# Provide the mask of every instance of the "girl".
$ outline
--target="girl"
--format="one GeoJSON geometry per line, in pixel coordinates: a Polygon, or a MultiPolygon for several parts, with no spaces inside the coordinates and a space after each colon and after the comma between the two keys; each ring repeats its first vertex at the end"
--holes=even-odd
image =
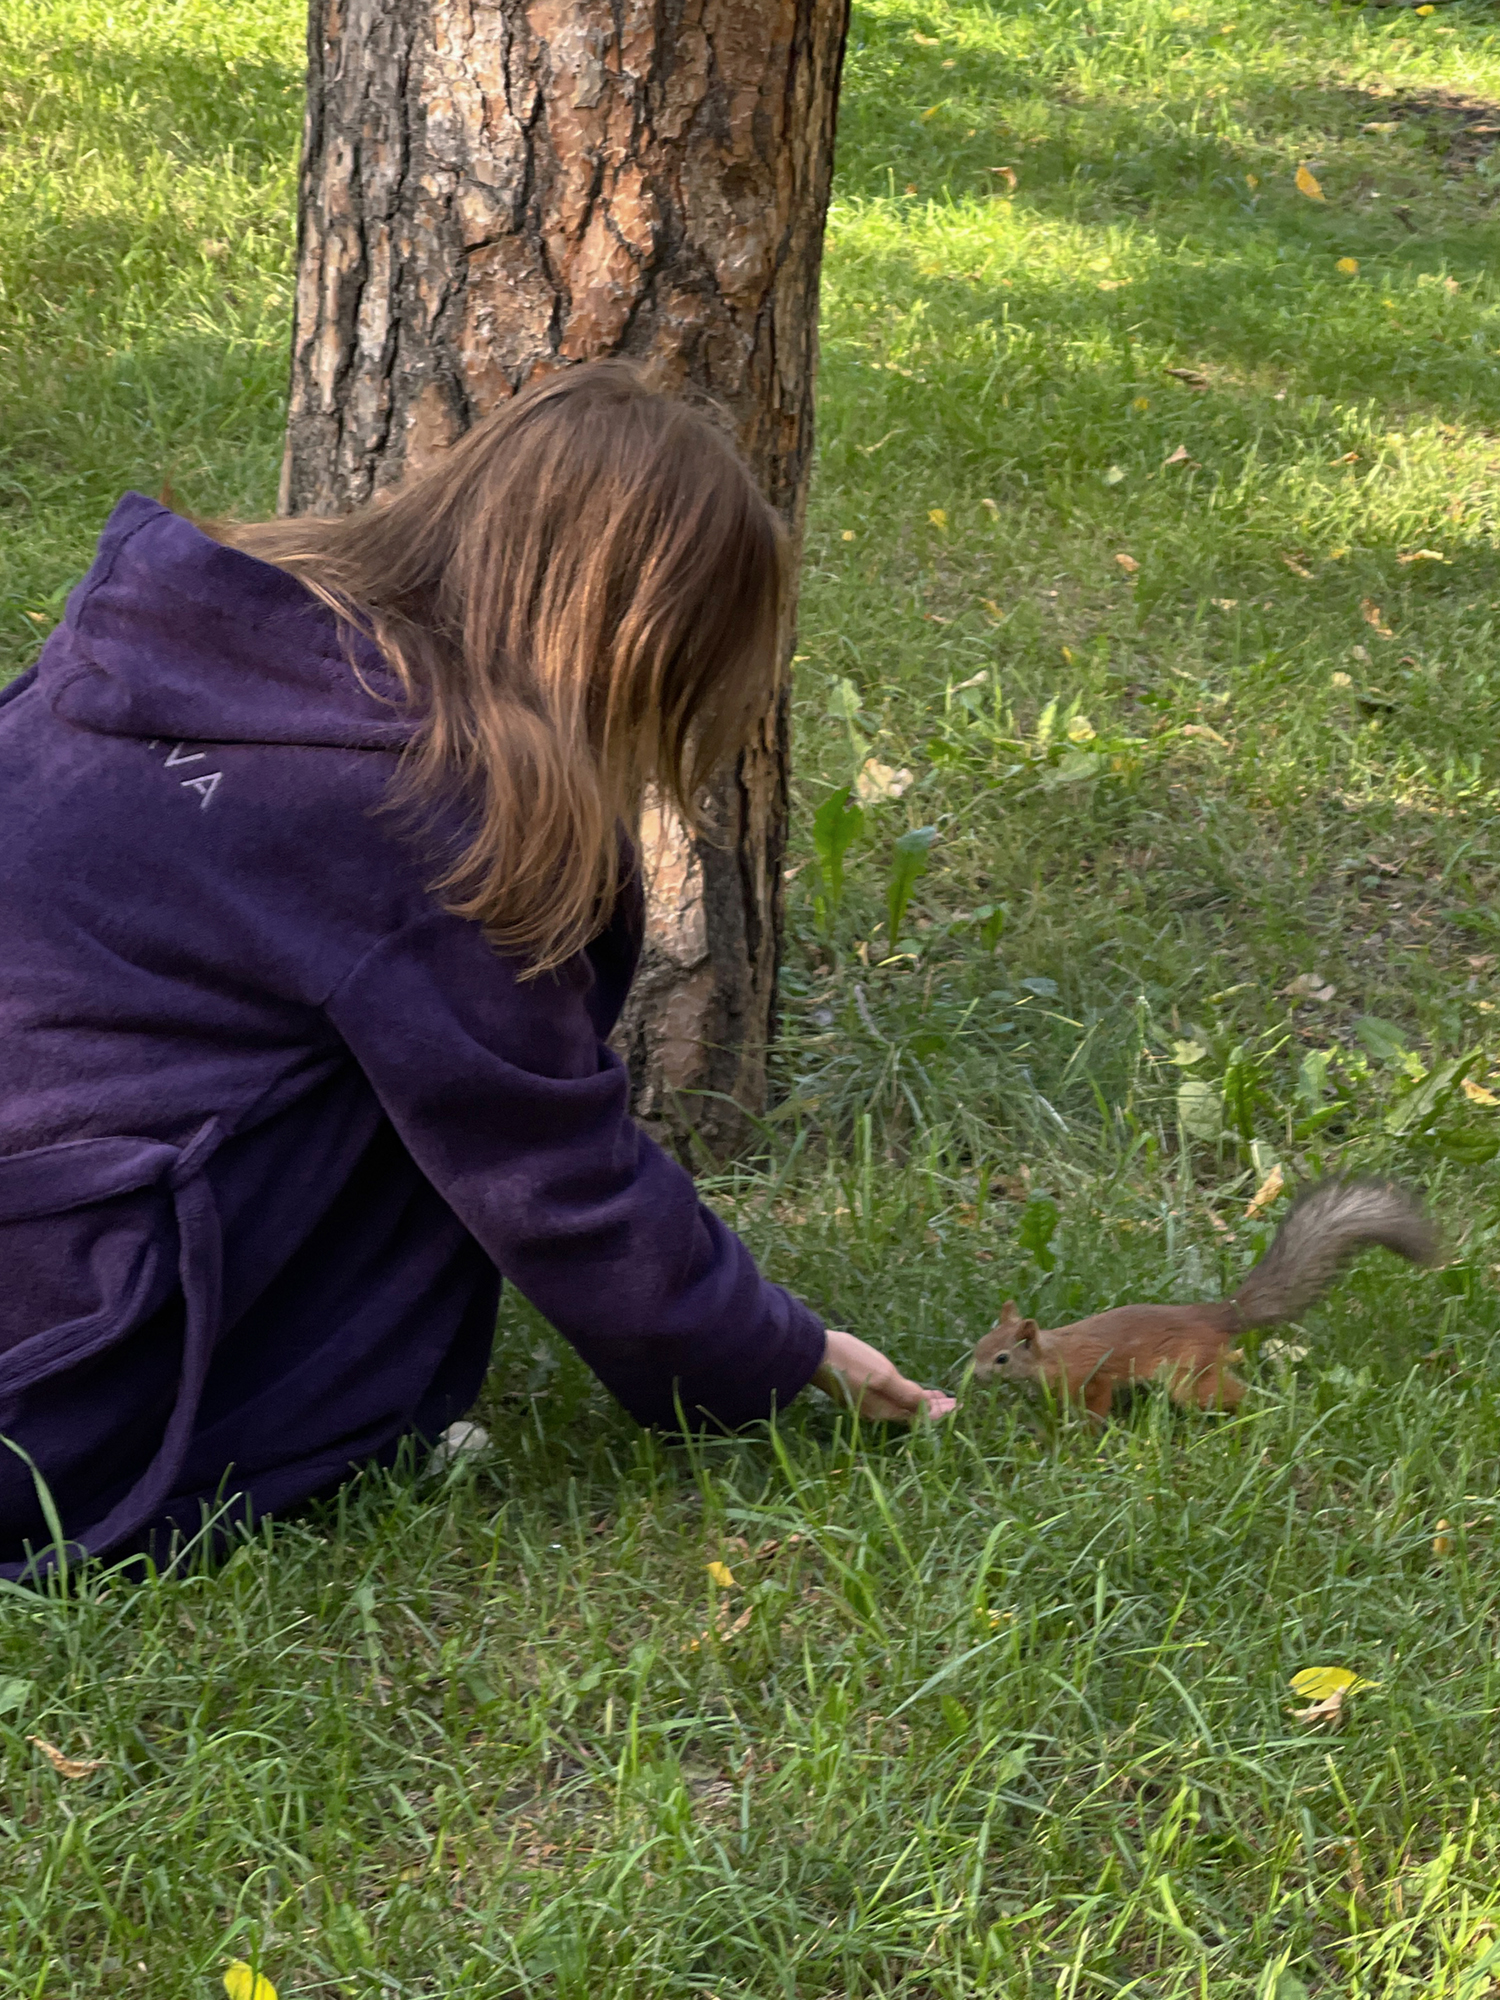
{"type": "Polygon", "coordinates": [[[744,1245],[696,1199],[688,1176],[630,1124],[623,1068],[606,1046],[637,961],[642,904],[626,830],[652,784],[689,819],[708,774],[743,744],[772,692],[783,546],[775,517],[719,431],[615,363],[551,376],[476,427],[431,471],[345,518],[279,521],[206,532],[138,494],[125,497],[37,665],[0,696],[0,1268],[0,1574],[35,1574],[52,1560],[44,1487],[73,1549],[102,1557],[167,1546],[225,1499],[244,1517],[304,1501],[413,1433],[431,1440],[473,1403],[486,1368],[502,1275],[534,1302],[638,1421],[764,1418],[817,1377],[886,1419],[953,1407],[759,1275],[744,1245]]]}

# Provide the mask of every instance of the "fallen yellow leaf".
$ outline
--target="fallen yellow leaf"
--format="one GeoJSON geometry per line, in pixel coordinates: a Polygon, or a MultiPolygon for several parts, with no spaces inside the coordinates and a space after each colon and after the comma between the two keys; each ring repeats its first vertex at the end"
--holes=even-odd
{"type": "Polygon", "coordinates": [[[735,1580],[732,1571],[721,1561],[713,1561],[707,1564],[707,1573],[714,1583],[723,1588],[734,1588],[735,1580]]]}
{"type": "Polygon", "coordinates": [[[277,1990],[270,1980],[253,1970],[252,1966],[241,1960],[230,1961],[223,1977],[224,1989],[230,2000],[277,2000],[277,1990]]]}
{"type": "Polygon", "coordinates": [[[1295,177],[1295,186],[1307,198],[1321,202],[1326,200],[1318,180],[1306,165],[1299,165],[1295,177]]]}
{"type": "Polygon", "coordinates": [[[1291,572],[1305,580],[1312,580],[1313,574],[1303,563],[1286,553],[1281,553],[1280,559],[1291,572]]]}
{"type": "Polygon", "coordinates": [[[1230,747],[1228,741],[1218,732],[1207,724],[1191,723],[1183,726],[1179,734],[1185,737],[1208,741],[1226,749],[1230,747]]]}
{"type": "Polygon", "coordinates": [[[1357,259],[1347,256],[1337,260],[1336,269],[1342,274],[1351,276],[1357,274],[1360,267],[1357,259]]]}
{"type": "Polygon", "coordinates": [[[1301,1670],[1292,1676],[1289,1683],[1293,1692],[1307,1700],[1323,1701],[1335,1694],[1353,1693],[1365,1688],[1376,1688],[1381,1684],[1360,1676],[1352,1670],[1341,1667],[1309,1667],[1301,1670]]]}
{"type": "Polygon", "coordinates": [[[1120,568],[1130,574],[1139,572],[1140,565],[1138,561],[1130,555],[1122,552],[1116,554],[1115,561],[1120,568]]]}
{"type": "Polygon", "coordinates": [[[1283,1192],[1285,1185],[1284,1172],[1278,1163],[1273,1166],[1256,1190],[1246,1210],[1246,1219],[1251,1219],[1264,1212],[1283,1192]]]}
{"type": "Polygon", "coordinates": [[[1150,406],[1149,399],[1143,396],[1138,396],[1132,400],[1132,408],[1138,411],[1144,411],[1149,410],[1150,406]]]}
{"type": "Polygon", "coordinates": [[[844,530],[841,535],[841,539],[846,542],[852,542],[856,539],[855,532],[851,530],[844,530]]]}
{"type": "Polygon", "coordinates": [[[51,1743],[37,1735],[28,1735],[27,1740],[42,1752],[59,1775],[70,1780],[82,1779],[107,1766],[109,1760],[105,1758],[89,1759],[76,1759],[68,1756],[51,1743]]]}
{"type": "Polygon", "coordinates": [[[1434,561],[1446,564],[1449,560],[1440,552],[1425,548],[1398,555],[1398,564],[1407,565],[1423,561],[1434,561]]]}
{"type": "Polygon", "coordinates": [[[948,525],[948,516],[946,510],[942,508],[931,508],[928,515],[929,521],[942,532],[946,532],[948,525]]]}
{"type": "Polygon", "coordinates": [[[1258,176],[1252,173],[1246,173],[1245,178],[1246,185],[1252,190],[1256,189],[1259,184],[1258,176]]]}
{"type": "Polygon", "coordinates": [[[1424,4],[1417,6],[1414,11],[1419,17],[1426,17],[1432,15],[1435,11],[1435,6],[1431,0],[1424,0],[1424,4]]]}
{"type": "Polygon", "coordinates": [[[1446,1559],[1451,1553],[1452,1541],[1449,1522],[1443,1518],[1437,1524],[1437,1530],[1432,1541],[1432,1553],[1435,1559],[1440,1560],[1446,1559]]]}
{"type": "Polygon", "coordinates": [[[1465,1096],[1474,1103],[1486,1106],[1494,1106],[1500,1103],[1500,1097],[1469,1077],[1462,1080],[1461,1088],[1465,1096]]]}

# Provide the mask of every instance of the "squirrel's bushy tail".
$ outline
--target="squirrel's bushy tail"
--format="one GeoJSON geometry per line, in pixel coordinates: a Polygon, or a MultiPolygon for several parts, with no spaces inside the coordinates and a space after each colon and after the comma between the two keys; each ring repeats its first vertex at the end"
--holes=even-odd
{"type": "Polygon", "coordinates": [[[1368,1245],[1381,1245],[1415,1264],[1432,1264],[1438,1251],[1438,1234],[1412,1195],[1394,1183],[1371,1180],[1327,1180],[1312,1185],[1294,1202],[1265,1255],[1240,1285],[1233,1302],[1247,1328],[1296,1319],[1331,1284],[1346,1260],[1368,1245]]]}

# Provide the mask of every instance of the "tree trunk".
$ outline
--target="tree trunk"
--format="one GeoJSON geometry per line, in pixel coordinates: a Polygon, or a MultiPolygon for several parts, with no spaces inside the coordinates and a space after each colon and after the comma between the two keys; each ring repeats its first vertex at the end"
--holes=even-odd
{"type": "MultiPolygon", "coordinates": [[[[741,446],[799,546],[811,449],[819,269],[849,0],[321,0],[312,0],[291,392],[281,511],[339,512],[401,478],[537,373],[610,353],[634,357],[660,386],[707,390],[732,414],[741,446]]],[[[766,1052],[774,1027],[787,797],[787,675],[795,604],[784,606],[781,688],[754,745],[715,786],[716,840],[693,841],[675,820],[648,815],[645,846],[650,917],[646,955],[622,1032],[640,1115],[679,1146],[691,1126],[715,1153],[729,1149],[764,1096],[766,1052]]]]}

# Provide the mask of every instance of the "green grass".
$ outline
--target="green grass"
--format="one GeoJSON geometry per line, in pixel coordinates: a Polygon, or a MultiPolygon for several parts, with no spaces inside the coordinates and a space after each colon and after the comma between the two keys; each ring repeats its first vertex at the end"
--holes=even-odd
{"type": "MultiPolygon", "coordinates": [[[[231,1955],[261,1963],[283,1994],[547,1996],[547,2000],[974,2000],[999,1994],[1477,1999],[1500,1983],[1497,1752],[1500,1112],[1472,1098],[1496,1067],[1500,321],[1493,265],[1500,125],[1500,27],[1468,0],[1430,15],[1248,4],[867,4],[856,16],[826,279],[820,458],[808,537],[798,694],[798,818],[779,1101],[761,1156],[713,1186],[778,1276],[930,1378],[959,1383],[966,1350],[1011,1294],[1048,1321],[1131,1297],[1206,1295],[1231,1282],[1265,1234],[1243,1205],[1264,1169],[1392,1168],[1431,1187],[1455,1254],[1437,1275],[1364,1264],[1296,1337],[1306,1356],[1253,1359],[1257,1393],[1235,1420],[1180,1419],[1150,1397],[1101,1438],[997,1392],[934,1435],[853,1436],[810,1402],[765,1435],[684,1452],[637,1434],[526,1310],[508,1304],[482,1412],[497,1446],[443,1475],[405,1467],[247,1545],[221,1571],[0,1601],[0,1995],[211,1995],[231,1955]],[[902,796],[869,803],[835,908],[811,820],[870,760],[912,774],[902,796]],[[1288,1677],[1306,1664],[1346,1664],[1375,1680],[1334,1733],[1292,1721],[1288,1677]],[[885,895],[898,834],[937,829],[894,952],[885,895]],[[105,1766],[59,1779],[27,1735],[105,1766]]],[[[301,32],[295,6],[0,0],[0,645],[8,671],[32,655],[121,487],[172,488],[202,512],[273,504],[284,383],[301,32]]]]}

